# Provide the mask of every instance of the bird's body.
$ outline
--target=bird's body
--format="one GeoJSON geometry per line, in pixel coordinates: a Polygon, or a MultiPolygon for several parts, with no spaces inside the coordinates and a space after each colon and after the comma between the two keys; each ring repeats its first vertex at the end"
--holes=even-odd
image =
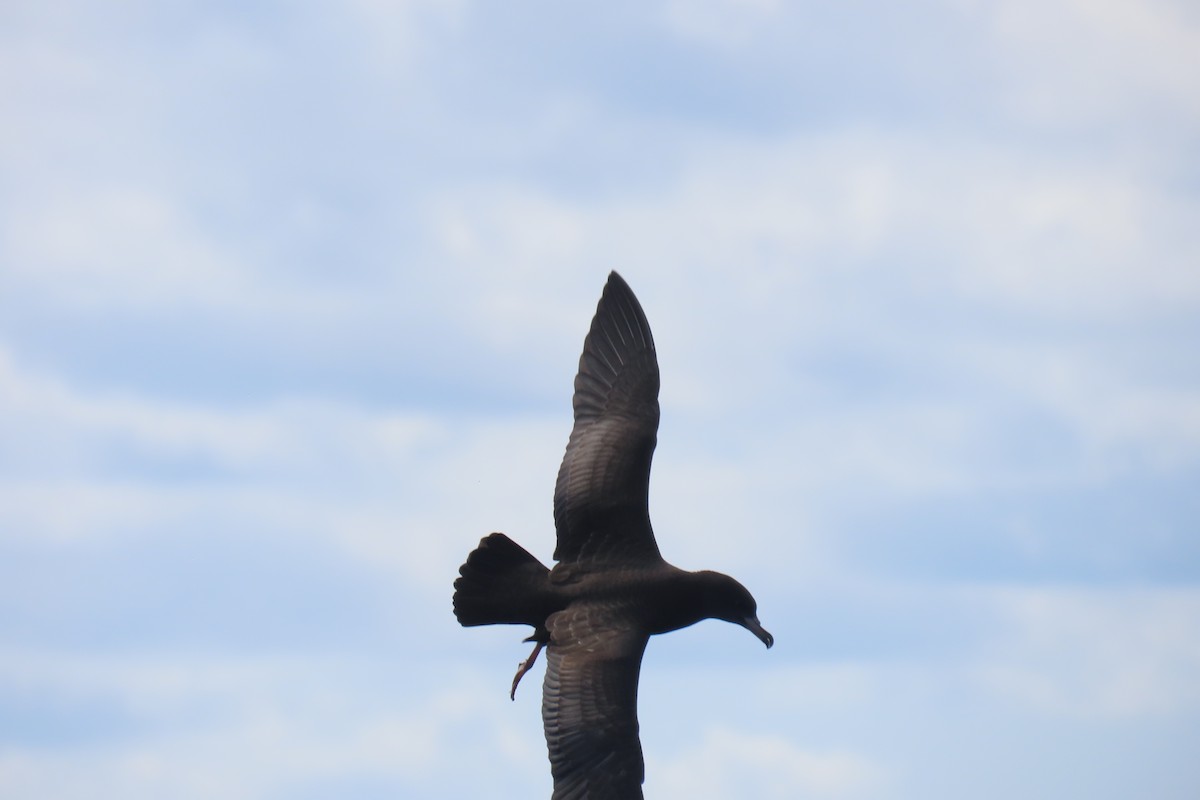
{"type": "Polygon", "coordinates": [[[555,487],[556,564],[551,570],[501,532],[485,537],[463,565],[455,583],[454,612],[462,625],[529,624],[536,649],[514,677],[513,691],[544,645],[548,652],[542,711],[554,782],[553,800],[635,800],[642,797],[643,766],[636,713],[639,666],[648,638],[713,617],[745,626],[770,647],[774,640],[758,623],[754,598],[734,579],[716,572],[686,572],[665,562],[659,553],[648,516],[648,480],[657,431],[659,374],[653,339],[643,311],[625,281],[612,272],[585,342],[573,398],[575,422],[555,487]]]}

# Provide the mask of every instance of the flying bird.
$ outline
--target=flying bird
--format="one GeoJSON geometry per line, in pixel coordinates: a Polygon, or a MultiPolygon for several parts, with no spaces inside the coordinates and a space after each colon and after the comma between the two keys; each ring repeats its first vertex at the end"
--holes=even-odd
{"type": "Polygon", "coordinates": [[[554,488],[555,564],[552,570],[501,532],[485,536],[460,568],[452,603],[461,625],[522,624],[533,626],[533,652],[516,670],[510,697],[545,647],[547,664],[543,687],[542,715],[553,779],[553,800],[637,800],[643,797],[644,766],[636,710],[641,659],[650,636],[680,629],[711,617],[746,627],[770,649],[774,640],[757,619],[757,604],[750,592],[730,576],[710,571],[688,572],[662,559],[648,517],[648,484],[659,419],[659,372],[654,344],[647,318],[629,286],[615,271],[609,276],[585,342],[573,390],[574,423],[554,488]]]}

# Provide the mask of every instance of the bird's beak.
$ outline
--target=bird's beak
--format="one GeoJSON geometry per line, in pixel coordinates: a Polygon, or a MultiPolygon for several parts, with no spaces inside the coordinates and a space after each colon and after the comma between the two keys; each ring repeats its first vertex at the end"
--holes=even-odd
{"type": "Polygon", "coordinates": [[[751,632],[764,643],[767,648],[771,648],[774,642],[773,636],[765,630],[755,615],[746,618],[742,621],[742,625],[751,632]]]}

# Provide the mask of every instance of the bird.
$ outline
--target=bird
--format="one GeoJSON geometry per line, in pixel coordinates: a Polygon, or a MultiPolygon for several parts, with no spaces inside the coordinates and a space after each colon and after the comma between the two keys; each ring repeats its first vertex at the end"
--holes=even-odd
{"type": "Polygon", "coordinates": [[[541,711],[553,782],[552,800],[641,800],[645,773],[637,715],[638,683],[642,657],[650,637],[683,628],[709,618],[744,626],[770,649],[775,641],[758,620],[756,600],[744,586],[727,575],[711,571],[686,572],[662,559],[648,512],[649,479],[660,414],[658,399],[660,377],[655,345],[645,313],[626,281],[614,271],[609,275],[585,340],[574,385],[573,425],[554,488],[553,511],[557,540],[551,569],[503,533],[487,534],[464,562],[454,583],[453,610],[460,625],[520,624],[533,626],[531,655],[519,664],[509,695],[513,700],[519,683],[545,648],[546,662],[541,711]]]}

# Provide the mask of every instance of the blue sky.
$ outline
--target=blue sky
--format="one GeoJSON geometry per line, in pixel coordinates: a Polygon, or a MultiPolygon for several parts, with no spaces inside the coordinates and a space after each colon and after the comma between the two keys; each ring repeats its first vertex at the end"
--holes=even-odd
{"type": "Polygon", "coordinates": [[[1200,786],[1200,359],[1200,17],[1190,4],[1165,0],[790,3],[750,0],[603,4],[432,2],[98,4],[7,2],[0,12],[0,565],[0,794],[7,798],[440,798],[549,796],[536,677],[509,703],[507,682],[527,651],[518,628],[459,629],[449,608],[456,567],[483,534],[501,529],[547,561],[553,549],[551,486],[570,427],[570,388],[580,346],[608,270],[619,269],[642,300],[659,344],[663,413],[650,505],[662,552],[681,567],[726,570],[752,589],[778,645],[769,652],[741,629],[709,622],[652,642],[643,668],[641,713],[649,798],[1193,798],[1200,786]]]}

